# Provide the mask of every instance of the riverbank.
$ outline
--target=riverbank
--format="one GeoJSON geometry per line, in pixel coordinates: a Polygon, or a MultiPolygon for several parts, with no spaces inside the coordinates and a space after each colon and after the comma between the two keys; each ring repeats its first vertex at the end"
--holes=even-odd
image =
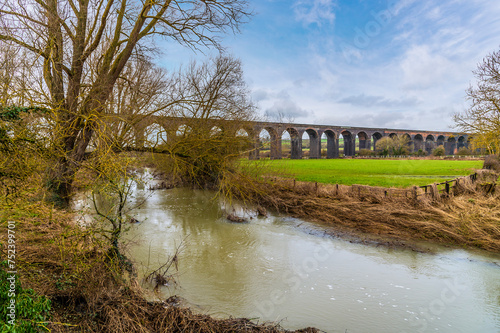
{"type": "MultiPolygon", "coordinates": [[[[51,302],[51,310],[48,317],[36,321],[40,330],[49,330],[55,332],[140,332],[176,331],[193,332],[281,332],[286,331],[275,324],[257,325],[246,319],[216,319],[165,303],[148,302],[144,297],[134,278],[123,271],[108,257],[108,244],[89,230],[81,230],[74,222],[75,217],[72,213],[55,209],[44,202],[43,197],[34,190],[27,189],[9,204],[2,203],[0,219],[5,231],[9,220],[15,222],[18,251],[18,276],[24,288],[32,288],[39,295],[46,296],[51,302]]],[[[419,203],[373,197],[354,199],[343,193],[332,194],[322,190],[318,192],[312,183],[299,183],[293,188],[277,181],[250,182],[240,179],[232,193],[235,198],[238,190],[246,200],[278,210],[283,213],[317,222],[324,227],[326,233],[360,242],[396,246],[412,247],[415,241],[423,240],[447,245],[482,249],[499,253],[500,195],[485,195],[478,192],[444,199],[436,202],[423,202],[419,203]]],[[[2,258],[6,256],[6,232],[2,236],[2,258]]],[[[315,329],[306,329],[301,332],[313,332],[315,329]]]]}
{"type": "Polygon", "coordinates": [[[500,192],[487,194],[474,188],[466,189],[462,195],[441,196],[438,200],[414,200],[410,197],[395,198],[372,194],[353,196],[334,187],[323,187],[319,191],[317,184],[304,182],[293,183],[277,178],[264,178],[256,182],[241,180],[226,182],[236,184],[226,191],[243,200],[254,204],[264,206],[294,217],[316,222],[325,227],[325,232],[335,236],[344,237],[359,242],[419,248],[417,243],[422,241],[462,248],[476,248],[492,252],[500,252],[500,192]]]}
{"type": "MultiPolygon", "coordinates": [[[[216,187],[222,197],[241,200],[252,205],[267,207],[280,213],[318,223],[324,227],[326,233],[358,242],[410,248],[427,251],[426,247],[421,247],[418,243],[427,242],[448,246],[485,250],[500,253],[500,191],[486,194],[478,184],[491,182],[491,179],[478,180],[476,184],[461,182],[459,191],[433,198],[424,196],[415,201],[412,193],[399,196],[388,195],[401,189],[392,189],[386,193],[379,191],[357,195],[338,189],[347,187],[340,185],[321,184],[313,182],[298,182],[288,179],[282,178],[280,173],[272,173],[278,169],[269,168],[267,161],[259,164],[252,161],[248,164],[239,165],[240,169],[226,171],[216,187]]],[[[423,162],[437,163],[432,170],[426,173],[440,174],[441,160],[410,160],[406,166],[398,164],[397,168],[407,170],[411,166],[415,172],[419,173],[417,166],[425,169],[423,162]]],[[[136,167],[147,165],[154,168],[162,167],[152,155],[135,155],[136,167]]],[[[459,175],[471,172],[468,168],[480,165],[481,161],[474,161],[475,165],[470,165],[460,170],[459,175]]],[[[488,178],[489,170],[482,173],[488,178]]],[[[173,186],[180,185],[174,181],[173,186]]],[[[303,160],[302,162],[317,162],[303,160]]],[[[427,179],[423,184],[429,184],[427,179]]],[[[165,182],[169,182],[168,175],[165,182]]],[[[395,161],[399,163],[406,161],[395,161]]]]}
{"type": "MultiPolygon", "coordinates": [[[[1,206],[0,220],[2,225],[1,244],[2,259],[7,258],[7,233],[8,225],[15,225],[16,265],[16,275],[23,289],[33,289],[32,299],[44,295],[48,300],[50,310],[48,316],[43,316],[30,302],[18,303],[24,309],[19,309],[16,324],[31,324],[34,328],[33,332],[40,331],[63,332],[288,332],[276,324],[255,324],[247,319],[215,319],[209,316],[193,313],[190,309],[177,307],[167,302],[149,302],[143,297],[141,289],[133,277],[118,267],[117,263],[109,257],[109,245],[92,231],[82,229],[75,224],[75,217],[73,213],[56,209],[45,203],[39,193],[26,189],[20,196],[1,206]]],[[[9,327],[2,317],[0,324],[3,331],[9,332],[9,327]]],[[[309,328],[296,332],[316,332],[316,329],[309,328]]]]}

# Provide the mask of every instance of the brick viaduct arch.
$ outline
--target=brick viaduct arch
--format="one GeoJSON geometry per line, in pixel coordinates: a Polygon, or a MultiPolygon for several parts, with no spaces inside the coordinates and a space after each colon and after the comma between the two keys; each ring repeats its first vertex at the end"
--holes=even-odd
{"type": "Polygon", "coordinates": [[[241,122],[225,120],[206,119],[202,120],[189,118],[173,117],[151,116],[132,124],[134,129],[136,146],[143,147],[146,139],[145,134],[148,127],[154,124],[159,125],[165,130],[167,141],[174,140],[179,134],[179,128],[187,128],[189,124],[202,122],[205,129],[203,133],[196,135],[210,135],[214,128],[223,131],[229,131],[235,135],[247,135],[252,143],[254,149],[250,152],[249,159],[259,159],[259,153],[262,148],[260,136],[261,132],[267,132],[269,139],[269,158],[274,159],[282,159],[282,136],[286,131],[290,137],[290,159],[303,159],[302,139],[305,133],[309,138],[310,145],[309,158],[314,159],[321,158],[321,137],[326,136],[326,158],[336,158],[344,156],[354,156],[362,149],[373,150],[377,141],[384,137],[407,137],[410,152],[421,150],[430,153],[439,145],[443,145],[447,155],[453,155],[459,148],[468,147],[469,134],[454,132],[422,131],[380,128],[348,127],[321,125],[263,122],[241,122]],[[341,154],[339,140],[342,135],[344,146],[343,154],[341,154]],[[356,148],[356,139],[359,143],[356,148]]]}

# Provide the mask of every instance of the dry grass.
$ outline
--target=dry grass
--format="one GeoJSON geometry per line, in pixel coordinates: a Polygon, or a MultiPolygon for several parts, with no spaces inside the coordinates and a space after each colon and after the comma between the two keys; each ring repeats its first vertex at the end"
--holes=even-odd
{"type": "MultiPolygon", "coordinates": [[[[140,289],[134,279],[126,276],[109,257],[107,244],[102,242],[90,231],[83,230],[74,225],[75,217],[70,213],[55,209],[42,202],[39,197],[29,193],[25,193],[8,204],[0,204],[0,219],[3,231],[8,220],[16,222],[18,274],[24,288],[33,288],[38,294],[48,296],[52,302],[51,319],[45,326],[52,332],[108,332],[112,333],[131,332],[286,332],[277,324],[255,324],[246,319],[214,319],[209,316],[192,313],[189,309],[176,307],[166,303],[148,302],[143,297],[140,289]]],[[[6,254],[5,241],[6,233],[2,233],[0,250],[4,258],[6,254]]],[[[317,332],[310,328],[301,332],[317,332]]]]}
{"type": "Polygon", "coordinates": [[[473,184],[465,180],[453,191],[456,195],[441,195],[436,199],[425,196],[420,190],[417,200],[407,195],[385,197],[384,191],[357,191],[358,187],[342,186],[318,186],[314,183],[296,182],[280,179],[268,179],[259,183],[237,182],[238,186],[232,189],[231,193],[249,202],[273,208],[281,212],[297,217],[315,221],[331,226],[341,234],[357,235],[358,238],[375,240],[381,238],[406,242],[425,240],[443,244],[478,248],[494,252],[500,252],[500,190],[486,196],[480,189],[485,185],[480,182],[473,184]]]}

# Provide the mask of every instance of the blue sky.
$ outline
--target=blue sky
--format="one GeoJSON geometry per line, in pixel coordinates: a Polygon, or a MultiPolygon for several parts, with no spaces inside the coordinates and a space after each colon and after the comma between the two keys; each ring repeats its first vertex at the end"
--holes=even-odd
{"type": "MultiPolygon", "coordinates": [[[[500,2],[489,0],[445,0],[439,1],[419,0],[370,1],[324,0],[250,0],[255,15],[248,24],[244,25],[238,35],[225,37],[223,44],[229,53],[242,60],[246,79],[260,113],[272,120],[281,115],[300,123],[435,130],[450,130],[453,125],[452,114],[466,109],[465,90],[474,79],[472,72],[484,56],[500,47],[500,2]]],[[[200,56],[189,51],[172,46],[163,55],[162,62],[175,63],[200,56]]]]}

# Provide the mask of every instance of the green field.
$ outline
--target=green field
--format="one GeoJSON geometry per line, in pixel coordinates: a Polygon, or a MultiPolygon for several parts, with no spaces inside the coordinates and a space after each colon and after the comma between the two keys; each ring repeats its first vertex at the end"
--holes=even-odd
{"type": "Polygon", "coordinates": [[[251,167],[262,167],[270,173],[292,178],[302,181],[308,181],[324,183],[349,185],[356,184],[387,187],[408,187],[414,185],[426,185],[452,179],[457,177],[471,174],[482,166],[482,161],[444,160],[407,160],[363,159],[344,159],[294,160],[285,159],[281,160],[271,160],[247,161],[251,167]]]}

